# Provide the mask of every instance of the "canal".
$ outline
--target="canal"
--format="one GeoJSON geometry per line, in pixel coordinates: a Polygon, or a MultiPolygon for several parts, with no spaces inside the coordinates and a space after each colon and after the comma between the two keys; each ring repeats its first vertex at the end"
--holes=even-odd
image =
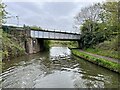
{"type": "Polygon", "coordinates": [[[37,53],[39,54],[28,55],[16,58],[12,60],[8,61],[4,61],[3,70],[2,75],[1,73],[2,80],[1,82],[2,88],[117,88],[119,87],[120,89],[120,78],[117,73],[111,71],[101,67],[93,64],[82,59],[76,57],[72,55],[70,49],[69,49],[66,47],[51,47],[49,51],[43,52],[37,53]]]}

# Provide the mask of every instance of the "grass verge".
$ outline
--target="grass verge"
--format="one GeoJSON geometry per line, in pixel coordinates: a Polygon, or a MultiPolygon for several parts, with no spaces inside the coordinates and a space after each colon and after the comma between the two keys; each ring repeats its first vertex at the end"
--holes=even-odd
{"type": "Polygon", "coordinates": [[[89,49],[85,49],[85,51],[96,54],[109,57],[113,58],[120,59],[119,54],[118,56],[118,51],[110,50],[106,50],[95,48],[87,48],[89,49]]]}
{"type": "Polygon", "coordinates": [[[99,65],[108,69],[116,72],[120,74],[120,64],[113,62],[107,60],[102,58],[98,58],[91,55],[87,54],[83,52],[81,52],[77,50],[73,49],[72,52],[74,55],[84,59],[93,63],[99,65]]]}

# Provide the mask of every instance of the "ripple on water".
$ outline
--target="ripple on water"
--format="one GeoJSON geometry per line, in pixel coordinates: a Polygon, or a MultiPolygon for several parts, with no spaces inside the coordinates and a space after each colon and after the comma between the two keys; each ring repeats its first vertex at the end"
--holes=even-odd
{"type": "Polygon", "coordinates": [[[103,87],[107,88],[114,87],[118,87],[120,82],[120,81],[117,80],[120,79],[117,74],[110,71],[106,69],[85,61],[86,60],[80,59],[75,58],[77,57],[72,56],[70,50],[66,47],[55,47],[51,48],[49,53],[47,52],[41,52],[41,53],[28,56],[24,56],[20,58],[17,58],[8,62],[6,62],[6,66],[8,66],[10,67],[2,72],[4,73],[0,74],[0,75],[2,78],[3,79],[1,83],[2,83],[2,87],[11,88],[75,88],[94,88],[103,87]]]}

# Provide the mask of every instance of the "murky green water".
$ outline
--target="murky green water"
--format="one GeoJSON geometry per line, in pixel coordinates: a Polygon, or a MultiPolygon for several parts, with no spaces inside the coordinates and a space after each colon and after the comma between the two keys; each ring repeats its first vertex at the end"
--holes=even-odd
{"type": "Polygon", "coordinates": [[[120,78],[117,73],[115,73],[111,71],[98,66],[86,61],[82,59],[78,59],[78,58],[72,55],[71,56],[71,51],[66,47],[53,47],[47,52],[42,52],[37,54],[26,56],[19,57],[14,59],[10,61],[4,61],[5,63],[3,73],[1,74],[2,80],[2,82],[1,83],[3,88],[116,88],[120,87],[120,78]]]}

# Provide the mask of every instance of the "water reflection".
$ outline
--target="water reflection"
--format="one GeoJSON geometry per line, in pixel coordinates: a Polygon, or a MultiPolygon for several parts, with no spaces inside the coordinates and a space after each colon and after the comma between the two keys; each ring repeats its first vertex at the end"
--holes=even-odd
{"type": "Polygon", "coordinates": [[[66,47],[52,47],[50,50],[50,60],[55,63],[56,62],[58,61],[59,62],[62,60],[70,59],[71,53],[71,51],[66,47]]]}
{"type": "Polygon", "coordinates": [[[52,47],[50,50],[50,52],[42,52],[37,54],[26,56],[21,57],[14,59],[10,61],[4,61],[5,63],[4,69],[2,74],[1,75],[2,79],[2,83],[1,83],[3,88],[87,88],[85,87],[90,88],[115,88],[120,87],[120,77],[118,77],[118,74],[93,64],[82,59],[80,59],[72,55],[71,54],[70,50],[66,47],[52,47]]]}

